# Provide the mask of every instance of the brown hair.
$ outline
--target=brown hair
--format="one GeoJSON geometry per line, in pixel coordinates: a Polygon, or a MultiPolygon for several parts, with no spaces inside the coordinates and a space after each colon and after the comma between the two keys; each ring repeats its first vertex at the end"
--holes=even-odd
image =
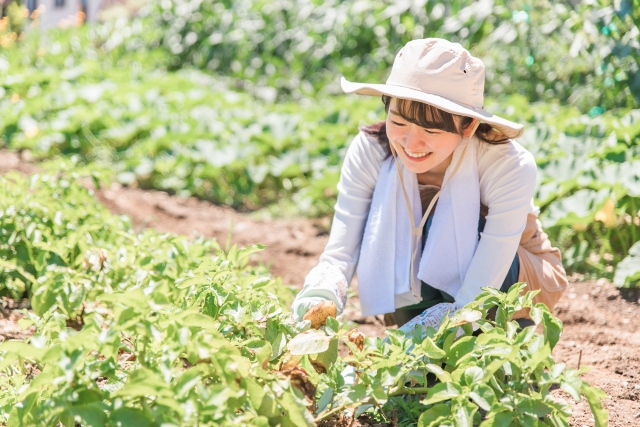
{"type": "MultiPolygon", "coordinates": [[[[397,110],[402,118],[421,127],[442,130],[446,132],[456,133],[462,136],[464,131],[472,122],[473,118],[464,116],[460,116],[449,113],[431,105],[417,101],[397,98],[397,110]]],[[[380,143],[385,151],[387,157],[391,155],[388,138],[386,132],[386,120],[360,128],[363,132],[380,143]]],[[[481,123],[478,127],[475,134],[480,141],[491,144],[503,144],[508,142],[509,138],[493,128],[488,123],[481,123]]],[[[382,101],[388,114],[391,101],[391,97],[383,94],[382,101]]]]}

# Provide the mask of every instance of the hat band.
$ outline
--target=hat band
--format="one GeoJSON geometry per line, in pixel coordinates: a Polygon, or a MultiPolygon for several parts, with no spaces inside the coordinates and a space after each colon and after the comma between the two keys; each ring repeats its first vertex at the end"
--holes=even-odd
{"type": "Polygon", "coordinates": [[[385,85],[398,87],[412,90],[424,93],[425,94],[439,97],[454,103],[463,105],[475,110],[480,110],[484,108],[484,105],[482,104],[479,106],[466,102],[450,98],[446,96],[433,92],[428,92],[421,88],[414,87],[395,83],[391,83],[390,84],[388,80],[385,85]]]}

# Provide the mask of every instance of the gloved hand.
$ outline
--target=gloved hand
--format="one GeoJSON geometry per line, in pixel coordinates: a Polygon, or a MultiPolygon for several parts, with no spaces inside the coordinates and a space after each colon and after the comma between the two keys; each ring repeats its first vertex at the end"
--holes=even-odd
{"type": "Polygon", "coordinates": [[[455,303],[439,303],[427,309],[422,313],[411,320],[398,329],[401,330],[407,334],[411,334],[417,325],[422,325],[426,330],[426,327],[431,326],[436,329],[438,329],[441,320],[445,315],[452,316],[456,311],[460,309],[459,305],[455,303]]]}
{"type": "Polygon", "coordinates": [[[298,321],[302,321],[305,314],[310,308],[324,301],[333,301],[336,305],[338,315],[342,313],[347,299],[347,282],[345,277],[341,270],[336,266],[325,263],[321,263],[315,267],[307,274],[303,288],[297,295],[292,304],[293,317],[298,321]]]}

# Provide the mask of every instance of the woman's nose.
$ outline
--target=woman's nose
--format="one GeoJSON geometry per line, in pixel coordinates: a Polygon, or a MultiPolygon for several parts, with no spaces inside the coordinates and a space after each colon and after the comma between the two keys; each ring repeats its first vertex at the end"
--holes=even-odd
{"type": "Polygon", "coordinates": [[[411,151],[420,151],[424,146],[424,142],[421,134],[415,125],[411,125],[407,131],[405,138],[405,148],[411,151]]]}

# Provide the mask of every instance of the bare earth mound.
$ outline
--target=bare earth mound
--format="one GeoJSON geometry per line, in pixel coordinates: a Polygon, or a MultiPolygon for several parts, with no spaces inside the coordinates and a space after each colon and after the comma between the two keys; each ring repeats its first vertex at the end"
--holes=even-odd
{"type": "MultiPolygon", "coordinates": [[[[640,292],[622,292],[603,279],[596,282],[572,282],[553,312],[564,322],[563,336],[554,351],[554,357],[572,367],[589,366],[593,369],[583,376],[590,384],[600,387],[611,397],[604,402],[610,414],[610,426],[640,426],[640,330],[637,323],[640,318],[640,292]]],[[[136,225],[186,235],[200,234],[217,240],[224,246],[231,226],[232,235],[231,242],[241,245],[261,243],[268,247],[262,253],[262,260],[271,267],[273,274],[282,277],[285,283],[300,287],[308,270],[315,266],[328,238],[320,222],[304,219],[270,220],[258,220],[244,214],[192,198],[187,199],[171,196],[161,192],[120,187],[116,185],[96,192],[97,196],[113,213],[130,215],[136,225]]],[[[344,315],[359,324],[359,328],[366,334],[384,336],[384,329],[381,316],[360,318],[357,299],[352,297],[344,315]]],[[[18,306],[6,300],[0,312],[0,339],[23,338],[28,332],[20,329],[16,323],[18,317],[11,311],[18,306]]],[[[19,170],[24,173],[31,173],[36,168],[21,161],[16,155],[0,151],[0,173],[10,170],[19,170]]],[[[594,422],[585,401],[575,404],[571,426],[593,426],[594,422]]],[[[336,425],[345,425],[348,421],[336,425]]]]}

